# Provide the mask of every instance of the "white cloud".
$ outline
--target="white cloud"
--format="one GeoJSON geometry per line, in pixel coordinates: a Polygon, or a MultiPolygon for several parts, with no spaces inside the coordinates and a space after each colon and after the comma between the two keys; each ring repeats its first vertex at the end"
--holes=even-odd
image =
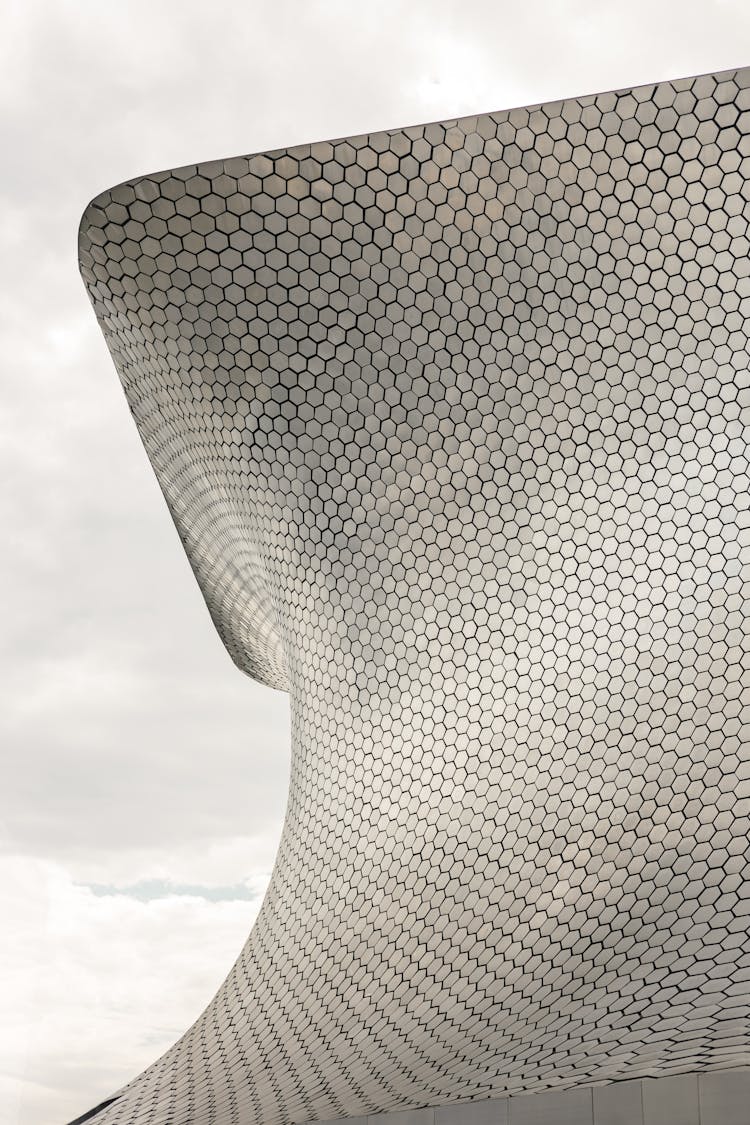
{"type": "Polygon", "coordinates": [[[125,1082],[170,1046],[201,1012],[237,956],[258,909],[267,879],[256,879],[253,898],[211,902],[198,895],[170,894],[144,902],[126,894],[96,895],[88,888],[76,885],[64,866],[47,861],[16,858],[0,860],[5,922],[0,939],[0,957],[6,973],[3,995],[4,1018],[0,1030],[1,1083],[20,1092],[17,1122],[62,1121],[75,1116],[125,1082]]]}

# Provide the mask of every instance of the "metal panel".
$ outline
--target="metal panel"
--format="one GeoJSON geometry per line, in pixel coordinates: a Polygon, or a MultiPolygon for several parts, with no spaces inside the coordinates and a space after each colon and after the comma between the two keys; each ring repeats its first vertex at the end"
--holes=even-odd
{"type": "Polygon", "coordinates": [[[508,1125],[508,1099],[494,1099],[460,1103],[435,1108],[435,1125],[508,1125]]]}
{"type": "Polygon", "coordinates": [[[699,1080],[700,1120],[701,1125],[750,1125],[750,1070],[732,1072],[721,1072],[701,1075],[699,1080]]]}
{"type": "Polygon", "coordinates": [[[614,1082],[613,1084],[593,1089],[594,1125],[643,1125],[642,1084],[639,1080],[614,1082]]]}
{"type": "Polygon", "coordinates": [[[511,1098],[509,1102],[509,1125],[593,1125],[593,1102],[591,1089],[580,1089],[561,1092],[554,1092],[526,1097],[511,1098]]]}
{"type": "Polygon", "coordinates": [[[697,1075],[693,1074],[655,1080],[644,1080],[643,1085],[643,1097],[644,1125],[701,1125],[699,1107],[697,1075]]]}

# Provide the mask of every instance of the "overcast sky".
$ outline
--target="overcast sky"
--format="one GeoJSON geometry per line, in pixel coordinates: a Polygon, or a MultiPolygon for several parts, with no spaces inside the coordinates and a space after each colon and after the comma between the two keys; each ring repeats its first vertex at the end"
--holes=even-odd
{"type": "Polygon", "coordinates": [[[77,224],[88,199],[120,180],[175,165],[750,64],[750,6],[746,0],[376,0],[3,0],[0,41],[1,141],[0,484],[2,615],[0,841],[2,1008],[0,1031],[0,1120],[26,1125],[60,1124],[100,1101],[163,1051],[202,1010],[239,951],[263,895],[281,828],[288,775],[287,699],[242,677],[219,644],[129,416],[115,373],[79,280],[75,260],[77,224]]]}

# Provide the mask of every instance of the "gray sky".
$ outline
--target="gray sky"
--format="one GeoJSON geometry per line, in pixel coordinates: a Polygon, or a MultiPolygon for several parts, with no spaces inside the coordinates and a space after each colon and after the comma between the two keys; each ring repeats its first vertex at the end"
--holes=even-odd
{"type": "Polygon", "coordinates": [[[112,366],[76,272],[75,243],[79,216],[91,196],[119,181],[163,167],[750,64],[750,7],[745,0],[377,0],[122,0],[5,0],[0,48],[0,125],[4,158],[0,190],[0,338],[0,516],[3,525],[0,743],[4,751],[0,803],[0,879],[5,900],[0,938],[4,1018],[0,1027],[0,1118],[21,1125],[62,1122],[88,1109],[156,1057],[199,1014],[238,953],[266,884],[283,818],[288,770],[287,699],[240,676],[217,639],[132,424],[112,366]]]}

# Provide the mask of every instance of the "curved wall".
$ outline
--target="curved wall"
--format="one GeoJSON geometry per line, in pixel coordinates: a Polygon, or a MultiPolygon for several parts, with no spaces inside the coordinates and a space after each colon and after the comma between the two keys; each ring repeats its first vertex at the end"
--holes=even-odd
{"type": "Polygon", "coordinates": [[[293,755],[288,811],[274,875],[259,918],[237,962],[206,1012],[175,1046],[96,1115],[97,1125],[310,1121],[750,1064],[748,620],[748,376],[750,71],[739,71],[206,164],[141,178],[101,195],[85,212],[80,235],[81,270],[140,432],[218,630],[238,666],[291,696],[293,755]]]}

